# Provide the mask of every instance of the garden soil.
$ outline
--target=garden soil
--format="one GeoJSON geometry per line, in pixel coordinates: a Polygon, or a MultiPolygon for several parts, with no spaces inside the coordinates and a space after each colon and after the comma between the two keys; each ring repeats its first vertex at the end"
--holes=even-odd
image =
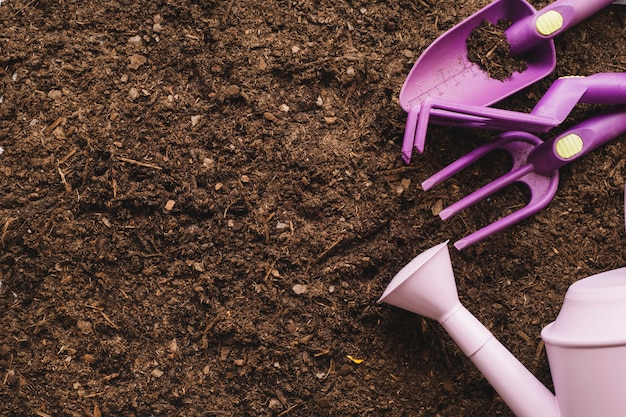
{"type": "MultiPolygon", "coordinates": [[[[155,0],[147,1],[2,0],[0,12],[0,416],[461,416],[512,415],[506,405],[436,322],[376,302],[393,276],[417,254],[448,239],[452,242],[525,204],[526,192],[515,186],[444,222],[435,213],[507,169],[497,155],[425,193],[419,182],[495,135],[489,131],[431,127],[424,153],[405,166],[399,151],[406,117],[398,103],[399,90],[416,59],[441,34],[489,2],[485,0],[339,1],[320,0],[268,1],[155,0]]],[[[539,331],[556,317],[568,285],[586,276],[624,266],[624,136],[562,169],[559,189],[548,209],[461,252],[449,246],[462,302],[548,387],[553,387],[539,331]]],[[[557,77],[626,70],[626,7],[611,6],[555,39],[558,61],[554,74],[501,103],[504,107],[528,112],[557,77]]],[[[557,132],[597,110],[581,104],[557,132]]]]}

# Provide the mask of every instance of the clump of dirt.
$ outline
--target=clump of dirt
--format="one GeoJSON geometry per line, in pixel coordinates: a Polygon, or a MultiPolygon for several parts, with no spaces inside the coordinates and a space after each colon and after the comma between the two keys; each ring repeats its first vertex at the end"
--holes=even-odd
{"type": "Polygon", "coordinates": [[[485,19],[482,24],[476,27],[471,33],[467,40],[468,57],[469,61],[477,64],[493,78],[503,81],[511,77],[514,72],[522,72],[526,70],[527,64],[523,58],[512,56],[510,52],[510,46],[507,40],[504,32],[511,25],[510,21],[501,20],[495,25],[485,19]]]}

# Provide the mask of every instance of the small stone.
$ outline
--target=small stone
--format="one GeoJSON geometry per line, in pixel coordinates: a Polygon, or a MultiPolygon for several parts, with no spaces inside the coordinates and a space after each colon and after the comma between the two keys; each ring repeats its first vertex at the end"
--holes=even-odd
{"type": "Polygon", "coordinates": [[[129,98],[134,101],[135,100],[138,98],[139,98],[140,94],[137,88],[131,87],[128,94],[129,98]]]}
{"type": "Polygon", "coordinates": [[[437,199],[433,204],[431,208],[431,211],[434,216],[437,216],[443,209],[443,200],[441,199],[437,199]]]}
{"type": "Polygon", "coordinates": [[[219,182],[221,183],[217,183],[214,187],[215,191],[218,191],[223,188],[223,183],[219,182]]]}
{"type": "Polygon", "coordinates": [[[347,68],[346,72],[349,77],[353,77],[355,76],[355,72],[354,68],[350,66],[350,67],[347,68]]]}
{"type": "Polygon", "coordinates": [[[282,104],[279,108],[280,111],[283,112],[287,113],[290,109],[290,107],[288,105],[284,104],[282,104]]]}
{"type": "Polygon", "coordinates": [[[147,62],[147,58],[145,56],[138,54],[134,54],[129,58],[130,62],[128,68],[132,70],[136,70],[147,62]]]}
{"type": "Polygon", "coordinates": [[[153,24],[152,30],[157,33],[161,32],[162,30],[162,26],[158,23],[154,23],[156,24],[153,24]]]}
{"type": "Polygon", "coordinates": [[[128,39],[128,44],[135,46],[141,46],[142,42],[143,42],[142,39],[140,35],[135,35],[137,36],[132,36],[132,37],[128,39]]]}
{"type": "Polygon", "coordinates": [[[264,111],[263,116],[266,120],[273,122],[275,122],[277,121],[277,117],[273,114],[270,112],[265,112],[264,111]]]}
{"type": "Polygon", "coordinates": [[[151,375],[157,378],[159,378],[164,375],[164,372],[159,369],[156,368],[151,371],[151,375]]]}
{"type": "Polygon", "coordinates": [[[191,117],[191,122],[192,126],[196,126],[199,122],[202,117],[201,115],[195,115],[191,117]]]}
{"type": "Polygon", "coordinates": [[[318,96],[315,103],[319,107],[323,106],[323,98],[320,96],[318,96]]]}
{"type": "Polygon", "coordinates": [[[292,53],[296,54],[296,53],[300,52],[300,48],[299,47],[294,45],[291,49],[292,53]]]}
{"type": "Polygon", "coordinates": [[[168,200],[165,205],[165,210],[168,211],[172,211],[176,203],[174,200],[168,200]]]}
{"type": "Polygon", "coordinates": [[[58,90],[51,90],[50,92],[49,90],[48,97],[55,100],[56,100],[60,99],[63,95],[62,91],[58,90]]]}
{"type": "Polygon", "coordinates": [[[292,288],[294,292],[298,295],[300,295],[306,293],[308,289],[308,286],[303,284],[295,284],[292,288]]]}
{"type": "Polygon", "coordinates": [[[194,270],[195,270],[198,272],[205,272],[205,268],[203,263],[199,262],[194,262],[193,265],[194,270]]]}
{"type": "Polygon", "coordinates": [[[402,178],[401,181],[400,185],[405,191],[409,189],[410,188],[411,180],[410,178],[402,178]]]}
{"type": "Polygon", "coordinates": [[[324,117],[325,122],[328,124],[332,124],[336,123],[336,122],[338,118],[333,116],[331,117],[324,117]]]}
{"type": "Polygon", "coordinates": [[[77,320],[76,326],[79,331],[84,334],[89,334],[93,333],[93,327],[91,323],[87,321],[78,319],[80,320],[77,320]]]}
{"type": "Polygon", "coordinates": [[[227,96],[232,97],[234,97],[239,96],[241,91],[239,86],[235,85],[230,85],[226,90],[225,92],[227,96]]]}
{"type": "Polygon", "coordinates": [[[168,349],[171,354],[175,354],[178,350],[177,340],[176,339],[172,339],[168,344],[168,349]]]}
{"type": "Polygon", "coordinates": [[[290,226],[286,223],[278,221],[276,225],[276,229],[281,230],[288,228],[290,226]]]}
{"type": "Polygon", "coordinates": [[[246,175],[242,175],[240,178],[240,181],[243,183],[248,183],[250,182],[250,178],[246,175]]]}
{"type": "Polygon", "coordinates": [[[277,410],[281,408],[282,408],[281,402],[277,399],[275,398],[271,398],[268,403],[268,407],[272,410],[277,410]]]}

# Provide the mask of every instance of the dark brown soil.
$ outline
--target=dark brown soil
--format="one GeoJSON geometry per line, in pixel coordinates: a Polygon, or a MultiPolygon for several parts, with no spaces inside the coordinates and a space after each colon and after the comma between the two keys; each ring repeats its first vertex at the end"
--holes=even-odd
{"type": "Polygon", "coordinates": [[[510,54],[510,46],[506,39],[505,32],[512,22],[500,21],[495,25],[485,19],[482,24],[476,27],[471,33],[467,40],[468,60],[477,64],[481,68],[488,73],[490,77],[503,81],[511,77],[512,73],[525,71],[527,67],[526,61],[522,58],[515,57],[510,54]]]}
{"type": "MultiPolygon", "coordinates": [[[[417,184],[494,134],[472,130],[430,128],[427,151],[405,167],[399,153],[406,115],[397,103],[398,92],[415,60],[433,40],[489,1],[346,2],[314,1],[49,1],[3,0],[0,9],[0,259],[0,416],[511,416],[508,408],[436,323],[376,302],[393,275],[417,254],[447,239],[455,240],[518,207],[517,195],[498,195],[444,223],[433,213],[489,180],[490,169],[469,170],[426,193],[417,184]]],[[[549,387],[550,376],[539,333],[556,315],[568,285],[591,274],[626,265],[623,207],[624,137],[562,169],[560,189],[549,207],[534,217],[463,252],[450,248],[463,303],[549,387]]],[[[558,64],[555,74],[503,103],[526,112],[556,77],[626,70],[625,8],[613,6],[556,39],[558,64]]],[[[567,123],[581,119],[587,109],[580,108],[567,123]]]]}

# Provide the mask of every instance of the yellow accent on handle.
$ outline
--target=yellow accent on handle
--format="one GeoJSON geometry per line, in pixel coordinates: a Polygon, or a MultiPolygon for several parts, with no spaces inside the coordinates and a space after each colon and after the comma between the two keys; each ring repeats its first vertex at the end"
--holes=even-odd
{"type": "Polygon", "coordinates": [[[583,141],[579,135],[573,134],[569,134],[559,139],[556,143],[556,152],[558,156],[565,159],[569,159],[575,156],[581,152],[583,148],[583,141]]]}
{"type": "Polygon", "coordinates": [[[564,20],[561,14],[554,10],[550,10],[537,18],[536,23],[536,28],[538,32],[542,35],[547,36],[552,34],[562,28],[564,20]]]}

